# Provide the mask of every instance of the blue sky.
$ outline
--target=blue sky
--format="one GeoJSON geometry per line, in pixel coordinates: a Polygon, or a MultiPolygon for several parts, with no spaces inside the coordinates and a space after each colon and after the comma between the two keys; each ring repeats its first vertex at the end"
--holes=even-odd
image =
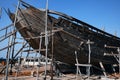
{"type": "MultiPolygon", "coordinates": [[[[108,33],[115,34],[113,33],[117,32],[117,34],[120,38],[119,24],[120,26],[120,0],[49,0],[49,9],[55,10],[61,12],[65,13],[76,18],[86,22],[100,29],[105,28],[105,31],[110,32],[108,33]]],[[[15,5],[17,5],[17,1],[19,0],[1,0],[0,3],[0,7],[5,8],[5,9],[9,8],[13,11],[15,11],[15,5]]],[[[45,8],[45,4],[46,0],[24,0],[24,1],[29,3],[33,5],[38,8],[45,8]]],[[[5,27],[3,26],[7,25],[11,23],[8,17],[4,12],[3,10],[2,19],[0,21],[0,28],[5,27]]]]}
{"type": "MultiPolygon", "coordinates": [[[[120,37],[120,28],[119,30],[120,26],[120,0],[49,0],[49,9],[57,11],[62,12],[69,15],[74,17],[85,22],[87,22],[87,23],[92,25],[100,29],[106,28],[105,29],[105,31],[109,33],[114,34],[116,32],[117,32],[117,36],[120,37]]],[[[17,5],[18,0],[1,0],[0,3],[0,7],[7,9],[8,8],[14,12],[15,10],[15,5],[17,5]]],[[[29,3],[34,6],[38,8],[45,8],[45,4],[46,0],[22,0],[29,3]]],[[[0,29],[10,24],[11,22],[8,17],[5,13],[3,9],[2,14],[2,16],[0,20],[0,29]]],[[[1,32],[0,35],[2,34],[1,32]]]]}

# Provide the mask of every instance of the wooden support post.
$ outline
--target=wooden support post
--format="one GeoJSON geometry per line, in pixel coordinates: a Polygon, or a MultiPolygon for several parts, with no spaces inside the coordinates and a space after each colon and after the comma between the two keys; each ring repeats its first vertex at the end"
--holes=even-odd
{"type": "Polygon", "coordinates": [[[118,53],[119,63],[118,61],[119,65],[119,75],[120,73],[120,48],[117,49],[118,53]]]}
{"type": "Polygon", "coordinates": [[[112,68],[115,75],[116,75],[116,71],[114,66],[112,64],[112,68]]]}
{"type": "MultiPolygon", "coordinates": [[[[51,60],[52,58],[51,63],[51,79],[49,80],[53,80],[53,69],[54,63],[52,62],[54,62],[53,58],[54,60],[53,54],[54,56],[53,50],[54,52],[54,43],[53,45],[54,41],[54,35],[52,35],[51,38],[52,43],[51,44],[51,60]]],[[[50,33],[51,35],[53,31],[53,27],[54,23],[52,21],[52,27],[51,28],[50,33]]]]}
{"type": "MultiPolygon", "coordinates": [[[[6,66],[6,71],[5,75],[6,73],[5,80],[8,80],[8,75],[9,71],[8,73],[9,66],[9,62],[10,54],[11,51],[10,46],[7,50],[7,54],[6,59],[7,59],[6,62],[7,63],[6,66]]],[[[11,41],[9,36],[8,46],[9,46],[11,41]]]]}
{"type": "Polygon", "coordinates": [[[107,73],[106,75],[105,69],[102,63],[103,62],[99,62],[101,68],[102,68],[104,76],[105,76],[106,79],[107,77],[107,73]]]}
{"type": "Polygon", "coordinates": [[[45,47],[46,45],[45,58],[46,62],[45,67],[45,75],[44,80],[46,80],[47,73],[47,69],[48,57],[47,59],[48,51],[48,35],[47,31],[48,25],[47,26],[48,20],[47,22],[48,18],[48,0],[46,0],[46,14],[45,19],[46,17],[45,22],[45,47]]]}
{"type": "MultiPolygon", "coordinates": [[[[91,40],[89,40],[87,41],[89,53],[88,56],[88,64],[92,63],[91,62],[91,46],[90,45],[94,43],[89,41],[91,40]]],[[[88,80],[89,80],[90,72],[90,67],[92,66],[88,66],[86,69],[86,71],[88,76],[88,80]]]]}
{"type": "MultiPolygon", "coordinates": [[[[20,1],[18,1],[18,3],[15,14],[14,23],[14,27],[17,21],[18,9],[20,5],[20,1]]],[[[12,35],[12,41],[10,42],[15,43],[16,38],[16,34],[18,33],[16,33],[12,35]]],[[[11,60],[14,56],[14,51],[15,45],[13,45],[12,49],[12,53],[11,60]]],[[[10,74],[12,74],[12,69],[13,63],[11,63],[10,74]]],[[[14,29],[15,31],[15,26],[14,29]]],[[[12,62],[13,62],[13,61],[12,60],[12,62]]]]}
{"type": "Polygon", "coordinates": [[[78,70],[79,69],[79,65],[80,66],[86,67],[86,71],[88,76],[88,80],[89,80],[90,72],[90,67],[93,66],[89,63],[91,63],[91,49],[90,44],[94,44],[94,42],[90,42],[90,40],[88,40],[86,44],[88,44],[88,52],[89,50],[88,57],[88,64],[79,64],[78,61],[77,56],[77,52],[75,50],[76,59],[76,63],[78,64],[74,64],[77,66],[77,69],[76,75],[78,75],[78,71],[79,71],[80,75],[81,74],[80,70],[78,70]]]}
{"type": "MultiPolygon", "coordinates": [[[[13,59],[10,60],[9,62],[10,62],[14,59],[16,58],[16,57],[23,49],[27,44],[26,42],[19,51],[14,55],[13,59]]],[[[4,66],[4,67],[0,72],[1,73],[6,69],[7,65],[4,66]]]]}
{"type": "Polygon", "coordinates": [[[110,46],[105,45],[106,48],[110,48],[117,49],[118,54],[106,54],[104,55],[110,56],[114,56],[116,60],[118,61],[119,69],[119,75],[120,73],[120,47],[110,46]],[[116,56],[117,57],[115,57],[115,56],[116,56]]]}
{"type": "Polygon", "coordinates": [[[77,64],[75,64],[77,67],[76,76],[76,80],[78,80],[78,74],[80,74],[80,76],[81,80],[82,80],[82,77],[81,72],[79,68],[79,64],[78,60],[77,51],[75,51],[76,61],[77,64]]]}

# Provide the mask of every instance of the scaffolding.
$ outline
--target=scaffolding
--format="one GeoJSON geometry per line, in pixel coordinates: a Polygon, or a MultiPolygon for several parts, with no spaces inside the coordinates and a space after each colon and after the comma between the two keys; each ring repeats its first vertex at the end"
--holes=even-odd
{"type": "MultiPolygon", "coordinates": [[[[8,42],[7,44],[9,45],[5,46],[1,46],[4,48],[0,48],[0,52],[2,52],[6,53],[6,64],[0,71],[1,75],[3,72],[5,75],[4,79],[7,80],[8,80],[9,75],[13,73],[13,67],[16,67],[14,66],[15,64],[15,60],[20,57],[19,61],[23,56],[21,56],[25,53],[24,51],[26,50],[27,51],[26,60],[29,56],[31,47],[30,47],[26,41],[22,38],[21,37],[19,33],[18,35],[18,31],[21,29],[18,30],[14,27],[17,25],[14,25],[22,20],[24,19],[18,20],[16,19],[18,11],[18,9],[20,6],[20,0],[19,0],[17,5],[15,14],[15,18],[13,23],[1,29],[0,28],[0,33],[2,33],[1,37],[0,38],[0,43],[4,43],[8,42]],[[28,47],[28,50],[25,49],[27,49],[28,47]]],[[[34,52],[36,53],[35,57],[37,56],[38,52],[35,50],[34,52]]],[[[19,69],[21,65],[20,66],[20,62],[17,66],[19,67],[16,69],[19,69]]],[[[17,76],[18,70],[16,70],[16,74],[15,78],[17,76]]],[[[38,59],[39,59],[41,55],[38,55],[38,59]]]]}
{"type": "MultiPolygon", "coordinates": [[[[55,28],[55,31],[52,27],[50,31],[47,30],[47,21],[48,11],[47,13],[48,9],[48,0],[47,0],[46,5],[46,14],[45,18],[46,16],[45,25],[45,32],[41,32],[41,34],[40,35],[36,37],[26,38],[25,39],[21,37],[19,33],[18,35],[18,31],[22,29],[19,29],[19,30],[15,28],[16,25],[15,24],[23,20],[24,19],[17,20],[16,18],[18,14],[18,9],[20,8],[21,2],[20,0],[19,0],[16,8],[15,14],[15,18],[13,23],[1,29],[0,28],[0,32],[3,32],[1,33],[5,32],[5,34],[3,34],[0,38],[0,42],[6,41],[7,39],[8,45],[8,46],[1,48],[0,47],[0,51],[8,50],[5,52],[7,53],[6,56],[7,54],[6,59],[7,59],[6,62],[7,63],[0,72],[3,73],[5,73],[5,75],[4,79],[7,80],[8,80],[9,74],[12,74],[13,70],[13,66],[14,64],[13,62],[17,57],[18,59],[19,60],[17,65],[18,67],[16,71],[15,79],[17,77],[17,73],[18,73],[20,68],[24,65],[24,63],[20,64],[20,60],[23,58],[23,54],[27,53],[25,58],[25,62],[29,57],[29,55],[35,53],[35,57],[32,58],[36,58],[36,56],[39,62],[39,63],[40,64],[36,65],[37,69],[37,75],[36,80],[39,80],[39,69],[41,64],[40,63],[41,56],[40,52],[43,51],[45,51],[45,55],[44,59],[46,60],[45,63],[45,69],[44,80],[46,80],[47,72],[47,68],[48,60],[47,56],[48,52],[48,46],[49,42],[48,41],[48,37],[50,37],[51,35],[52,39],[52,48],[51,46],[52,50],[52,55],[51,59],[52,57],[51,68],[52,68],[51,79],[53,79],[53,37],[54,33],[59,31],[63,29],[60,28],[60,30],[58,27],[57,31],[55,28]],[[38,39],[36,38],[40,39],[39,49],[35,50],[32,50],[32,49],[29,44],[24,40],[27,39],[28,39],[28,40],[32,38],[33,39],[38,39]],[[45,38],[45,44],[46,48],[44,49],[41,48],[41,45],[43,40],[41,39],[45,38]],[[22,46],[19,48],[21,49],[14,50],[16,49],[16,45],[22,46]],[[22,42],[19,42],[20,41],[22,42]]],[[[29,63],[28,61],[28,65],[29,67],[29,63]]],[[[34,63],[33,64],[34,66],[34,63]]]]}
{"type": "Polygon", "coordinates": [[[118,62],[119,70],[119,75],[120,73],[120,47],[112,46],[105,45],[106,48],[117,49],[115,50],[119,53],[104,53],[104,56],[113,56],[116,60],[118,62]]]}
{"type": "MultiPolygon", "coordinates": [[[[17,20],[16,17],[18,17],[18,10],[21,4],[20,0],[19,0],[17,5],[15,14],[15,18],[13,23],[9,25],[4,28],[0,29],[0,32],[4,33],[0,38],[0,42],[4,42],[6,39],[7,43],[7,46],[0,48],[0,52],[5,51],[6,55],[6,64],[0,72],[3,73],[5,73],[5,75],[4,79],[7,80],[8,80],[9,75],[9,71],[11,75],[12,74],[14,65],[14,61],[17,57],[18,59],[18,64],[15,66],[17,66],[16,70],[15,74],[16,72],[15,78],[17,78],[20,69],[24,64],[25,63],[21,64],[20,65],[20,61],[23,56],[24,53],[27,53],[25,59],[25,61],[31,57],[28,55],[35,53],[35,55],[33,57],[34,61],[33,66],[35,65],[35,59],[37,59],[39,63],[39,64],[36,65],[36,71],[37,73],[36,80],[39,80],[39,68],[42,66],[40,65],[41,59],[41,51],[44,51],[45,53],[45,58],[44,56],[45,61],[45,65],[44,78],[42,79],[46,80],[47,74],[48,55],[48,47],[49,41],[48,43],[48,39],[50,36],[52,40],[51,47],[51,80],[53,80],[53,64],[54,60],[53,53],[53,45],[54,33],[60,31],[78,39],[81,39],[77,37],[76,36],[69,33],[65,31],[61,28],[53,29],[54,22],[52,25],[51,30],[48,30],[47,26],[48,26],[47,18],[48,14],[48,0],[47,0],[46,4],[46,8],[45,23],[45,31],[40,34],[39,36],[35,37],[25,38],[21,38],[21,37],[18,33],[19,30],[22,30],[20,29],[16,29],[15,26],[16,26],[15,24],[23,20],[24,19],[17,20]],[[39,39],[39,49],[34,49],[24,40],[29,40],[31,39],[39,39]],[[43,50],[42,47],[42,43],[44,43],[45,47],[43,50]],[[16,50],[15,50],[18,45],[19,45],[20,48],[16,50]],[[43,37],[46,40],[43,42],[43,37]]],[[[81,66],[86,68],[86,73],[88,80],[89,80],[91,72],[90,74],[90,68],[95,66],[91,64],[91,44],[94,44],[94,42],[91,42],[89,39],[85,44],[89,45],[88,46],[88,60],[86,64],[81,64],[78,62],[78,58],[77,51],[75,51],[76,60],[76,64],[74,65],[77,67],[76,76],[76,80],[77,78],[79,73],[80,75],[81,77],[82,75],[82,74],[79,68],[81,66]]],[[[116,56],[115,57],[119,64],[119,74],[120,72],[120,48],[118,47],[113,47],[111,48],[116,48],[119,54],[109,54],[114,56],[116,56]]],[[[103,72],[104,70],[104,75],[106,76],[105,70],[103,65],[101,61],[100,64],[103,72]]],[[[28,64],[27,68],[29,68],[29,61],[28,64]]],[[[30,26],[30,24],[26,25],[29,26],[30,26]]],[[[109,47],[108,45],[107,47],[109,47]]],[[[81,78],[82,80],[82,77],[81,78]]]]}
{"type": "MultiPolygon", "coordinates": [[[[78,72],[80,75],[81,76],[82,76],[79,68],[79,67],[83,66],[81,67],[86,67],[86,73],[88,74],[86,74],[88,78],[88,80],[89,80],[90,74],[90,68],[92,67],[91,62],[91,49],[90,45],[95,43],[93,41],[92,43],[89,39],[86,43],[88,46],[88,52],[89,50],[88,57],[88,63],[86,64],[81,64],[78,62],[78,58],[76,50],[75,52],[76,60],[76,64],[75,65],[77,66],[77,70],[76,74],[78,77],[78,72]]],[[[76,76],[76,80],[78,80],[78,78],[76,76]]],[[[81,79],[82,79],[82,78],[81,77],[81,79]]]]}

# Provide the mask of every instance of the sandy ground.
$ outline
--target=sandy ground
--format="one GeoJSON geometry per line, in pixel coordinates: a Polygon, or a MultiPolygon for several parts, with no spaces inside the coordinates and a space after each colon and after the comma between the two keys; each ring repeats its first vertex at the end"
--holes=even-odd
{"type": "MultiPolygon", "coordinates": [[[[75,77],[77,76],[74,74],[67,74],[65,75],[63,74],[59,77],[54,76],[53,79],[54,80],[88,80],[86,75],[83,75],[82,78],[79,76],[75,77]]],[[[44,75],[39,75],[39,77],[27,76],[11,77],[10,76],[8,80],[44,80],[44,75]]],[[[119,79],[117,78],[105,78],[105,76],[91,76],[90,75],[89,80],[120,80],[120,77],[119,79]]],[[[46,80],[50,80],[52,78],[48,75],[47,74],[46,80]]],[[[5,77],[0,77],[0,80],[5,80],[5,77]]]]}
{"type": "MultiPolygon", "coordinates": [[[[9,75],[8,80],[44,80],[44,75],[43,74],[45,69],[43,68],[45,67],[41,67],[40,69],[39,67],[39,78],[35,76],[37,76],[36,70],[37,72],[37,68],[33,68],[35,69],[31,68],[27,69],[28,68],[23,69],[23,67],[21,71],[20,69],[20,72],[17,73],[17,76],[15,72],[13,75],[9,75]],[[35,75],[34,73],[35,71],[35,75]]],[[[86,75],[82,75],[82,77],[78,76],[76,78],[76,74],[63,74],[59,77],[54,76],[53,79],[54,80],[88,80],[86,75]]],[[[90,76],[89,80],[120,80],[120,74],[112,74],[107,76],[109,77],[107,78],[104,77],[106,76],[96,76],[94,75],[90,76]]],[[[0,80],[5,80],[5,75],[4,74],[0,74],[0,80]]],[[[47,74],[46,80],[50,80],[52,78],[48,75],[47,74]]],[[[50,70],[50,67],[48,67],[47,70],[50,70]]]]}

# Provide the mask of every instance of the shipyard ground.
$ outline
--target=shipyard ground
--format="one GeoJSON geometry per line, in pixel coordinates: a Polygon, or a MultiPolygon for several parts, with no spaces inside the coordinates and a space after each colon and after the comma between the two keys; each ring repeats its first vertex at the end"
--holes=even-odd
{"type": "MultiPolygon", "coordinates": [[[[87,75],[83,74],[81,76],[79,73],[77,77],[76,72],[75,73],[71,73],[67,74],[69,73],[64,74],[66,73],[61,73],[58,75],[52,74],[55,75],[53,77],[53,79],[51,79],[51,75],[50,77],[51,73],[49,71],[46,77],[46,80],[115,80],[120,80],[120,74],[118,73],[111,74],[107,74],[107,77],[105,77],[105,76],[101,74],[102,75],[95,74],[91,74],[93,75],[89,76],[89,79],[88,79],[87,75]]],[[[45,80],[44,77],[45,79],[44,72],[44,67],[40,67],[39,69],[39,73],[35,72],[37,71],[37,69],[35,66],[34,68],[32,67],[33,68],[29,67],[26,68],[22,67],[22,69],[21,67],[19,72],[16,67],[15,69],[14,67],[13,71],[14,71],[10,76],[10,74],[9,72],[8,80],[45,80]],[[17,73],[16,71],[17,69],[17,73]]],[[[0,80],[6,80],[5,77],[6,79],[6,75],[4,74],[0,74],[0,80]]],[[[46,70],[49,70],[49,67],[47,67],[48,69],[46,70]]]]}
{"type": "MultiPolygon", "coordinates": [[[[76,75],[74,74],[66,74],[68,75],[63,75],[59,77],[54,76],[53,79],[53,80],[88,80],[87,77],[88,76],[83,75],[85,76],[80,77],[80,76],[76,78],[76,75]],[[82,78],[83,79],[81,79],[81,78],[82,78]]],[[[38,79],[38,77],[28,76],[12,77],[9,77],[8,80],[44,80],[44,76],[42,75],[41,77],[40,75],[38,79]]],[[[120,80],[120,78],[116,78],[118,79],[114,78],[105,78],[105,76],[93,76],[95,75],[91,76],[90,75],[89,80],[120,80]]],[[[46,80],[50,80],[51,78],[52,77],[48,76],[47,75],[46,80]]],[[[5,80],[5,78],[4,77],[0,77],[0,80],[5,80]]],[[[118,76],[120,77],[120,75],[118,76]]]]}

